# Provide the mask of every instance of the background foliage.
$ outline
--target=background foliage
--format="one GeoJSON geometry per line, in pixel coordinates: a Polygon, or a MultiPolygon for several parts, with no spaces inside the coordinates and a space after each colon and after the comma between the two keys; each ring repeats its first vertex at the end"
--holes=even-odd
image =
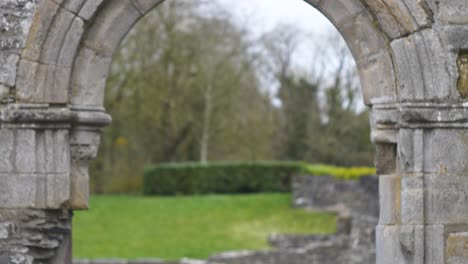
{"type": "Polygon", "coordinates": [[[215,5],[214,1],[188,0],[166,1],[144,18],[129,34],[116,54],[107,86],[105,107],[113,117],[113,124],[104,131],[99,157],[92,165],[92,192],[97,193],[118,193],[139,192],[142,184],[142,169],[145,165],[172,162],[182,162],[288,160],[302,160],[307,162],[351,166],[372,166],[373,148],[369,141],[368,113],[360,106],[359,83],[353,60],[342,40],[334,35],[318,40],[290,25],[280,25],[264,35],[253,34],[248,25],[237,24],[226,11],[215,5]],[[296,62],[293,55],[298,51],[298,44],[306,41],[320,46],[311,66],[307,67],[296,62]]]}
{"type": "Polygon", "coordinates": [[[366,167],[352,168],[347,168],[324,165],[314,165],[301,162],[258,162],[236,163],[228,162],[230,163],[210,163],[206,164],[198,163],[181,163],[165,164],[148,167],[144,172],[143,193],[146,195],[186,195],[239,193],[237,194],[247,193],[290,192],[292,176],[299,174],[308,174],[311,176],[330,175],[340,179],[357,179],[362,176],[375,174],[375,169],[366,167]]]}

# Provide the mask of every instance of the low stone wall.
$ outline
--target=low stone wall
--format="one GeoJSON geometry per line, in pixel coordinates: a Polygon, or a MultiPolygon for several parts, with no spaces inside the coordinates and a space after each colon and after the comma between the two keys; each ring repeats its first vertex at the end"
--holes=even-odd
{"type": "Polygon", "coordinates": [[[183,259],[179,261],[166,261],[158,259],[144,259],[134,260],[112,259],[100,259],[90,260],[82,259],[80,260],[75,260],[74,259],[73,264],[206,264],[206,261],[199,260],[183,259]]]}
{"type": "Polygon", "coordinates": [[[34,264],[39,263],[62,264],[61,256],[71,254],[71,224],[72,213],[67,210],[46,210],[24,209],[0,209],[0,264],[34,264]]]}
{"type": "Polygon", "coordinates": [[[377,217],[379,216],[379,185],[377,176],[366,176],[362,177],[358,180],[339,180],[330,176],[315,176],[305,175],[303,176],[295,176],[292,181],[293,203],[294,207],[302,207],[311,208],[319,210],[327,210],[341,204],[345,206],[354,214],[358,214],[377,217]]]}

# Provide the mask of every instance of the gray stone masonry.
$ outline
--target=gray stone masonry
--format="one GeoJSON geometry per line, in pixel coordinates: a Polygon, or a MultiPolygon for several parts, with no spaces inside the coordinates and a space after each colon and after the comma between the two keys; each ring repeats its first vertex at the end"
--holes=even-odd
{"type": "MultiPolygon", "coordinates": [[[[338,29],[348,44],[358,65],[364,101],[371,109],[372,139],[377,149],[376,163],[380,180],[380,218],[376,233],[377,264],[453,264],[468,263],[468,70],[468,0],[305,0],[324,14],[338,29]]],[[[104,89],[113,54],[125,35],[144,14],[159,4],[161,0],[0,0],[0,216],[7,214],[13,226],[22,226],[25,211],[41,212],[55,225],[61,218],[55,211],[86,209],[88,205],[88,162],[96,156],[102,127],[111,122],[103,107],[104,89]]],[[[29,229],[17,228],[15,234],[23,239],[1,238],[4,260],[6,255],[15,257],[14,263],[55,263],[71,263],[70,256],[56,249],[48,259],[41,259],[29,245],[29,229]]],[[[57,230],[45,228],[38,231],[42,237],[48,237],[57,230]]],[[[55,241],[57,249],[69,246],[65,239],[55,241]]]]}
{"type": "Polygon", "coordinates": [[[370,216],[378,218],[379,214],[379,180],[377,176],[364,176],[359,179],[353,180],[342,180],[334,178],[330,176],[320,176],[302,175],[293,177],[292,182],[293,205],[296,207],[302,207],[320,210],[332,210],[337,207],[344,206],[354,214],[370,216]]]}

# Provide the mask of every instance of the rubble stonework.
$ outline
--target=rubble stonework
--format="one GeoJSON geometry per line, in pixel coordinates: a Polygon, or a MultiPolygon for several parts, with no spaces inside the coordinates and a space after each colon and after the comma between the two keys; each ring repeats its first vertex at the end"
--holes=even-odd
{"type": "Polygon", "coordinates": [[[374,176],[365,176],[352,180],[337,179],[331,176],[297,175],[292,178],[293,206],[318,210],[331,210],[335,207],[344,206],[354,215],[360,215],[378,218],[379,214],[379,190],[378,177],[374,176]]]}
{"type": "MultiPolygon", "coordinates": [[[[377,148],[376,162],[380,181],[380,220],[376,231],[377,264],[414,263],[428,264],[443,263],[467,263],[466,233],[468,229],[468,112],[467,95],[468,5],[467,0],[307,0],[333,22],[348,44],[357,63],[363,88],[364,101],[371,109],[372,139],[377,148]]],[[[88,197],[88,163],[95,155],[99,144],[100,128],[110,123],[110,118],[103,109],[104,88],[113,54],[122,39],[138,20],[163,0],[2,0],[0,4],[0,141],[0,207],[6,210],[31,210],[42,211],[51,218],[59,216],[47,212],[57,210],[86,209],[88,197]]],[[[56,263],[51,260],[39,260],[32,249],[25,248],[26,239],[15,242],[9,238],[0,238],[2,243],[9,245],[0,259],[9,254],[33,263],[56,263]],[[14,243],[25,250],[12,249],[14,243]]],[[[8,211],[18,217],[7,217],[17,226],[21,226],[22,211],[8,211]]],[[[69,256],[56,253],[55,259],[62,258],[59,263],[70,263],[69,256]]],[[[26,236],[28,230],[19,228],[16,234],[26,236]]],[[[47,236],[51,229],[43,229],[43,236],[47,236]]],[[[55,240],[60,245],[66,240],[55,240]]]]}

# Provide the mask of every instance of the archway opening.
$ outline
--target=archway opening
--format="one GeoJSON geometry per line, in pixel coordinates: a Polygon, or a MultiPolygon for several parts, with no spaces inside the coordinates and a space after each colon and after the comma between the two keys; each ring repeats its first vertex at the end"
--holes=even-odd
{"type": "MultiPolygon", "coordinates": [[[[114,124],[105,132],[101,146],[101,157],[95,164],[93,190],[97,193],[135,193],[142,189],[141,168],[145,165],[166,162],[254,161],[277,160],[296,160],[334,165],[371,165],[373,156],[368,138],[370,132],[367,115],[359,99],[359,83],[354,63],[338,33],[318,44],[300,28],[283,25],[262,33],[250,32],[248,28],[213,6],[200,6],[195,3],[172,0],[165,2],[143,20],[123,43],[119,52],[114,55],[114,63],[108,82],[105,107],[114,118],[114,124]],[[307,54],[309,45],[316,45],[314,52],[307,54]],[[316,60],[310,66],[308,58],[316,60]]],[[[88,224],[76,224],[90,229],[88,224]]]]}

